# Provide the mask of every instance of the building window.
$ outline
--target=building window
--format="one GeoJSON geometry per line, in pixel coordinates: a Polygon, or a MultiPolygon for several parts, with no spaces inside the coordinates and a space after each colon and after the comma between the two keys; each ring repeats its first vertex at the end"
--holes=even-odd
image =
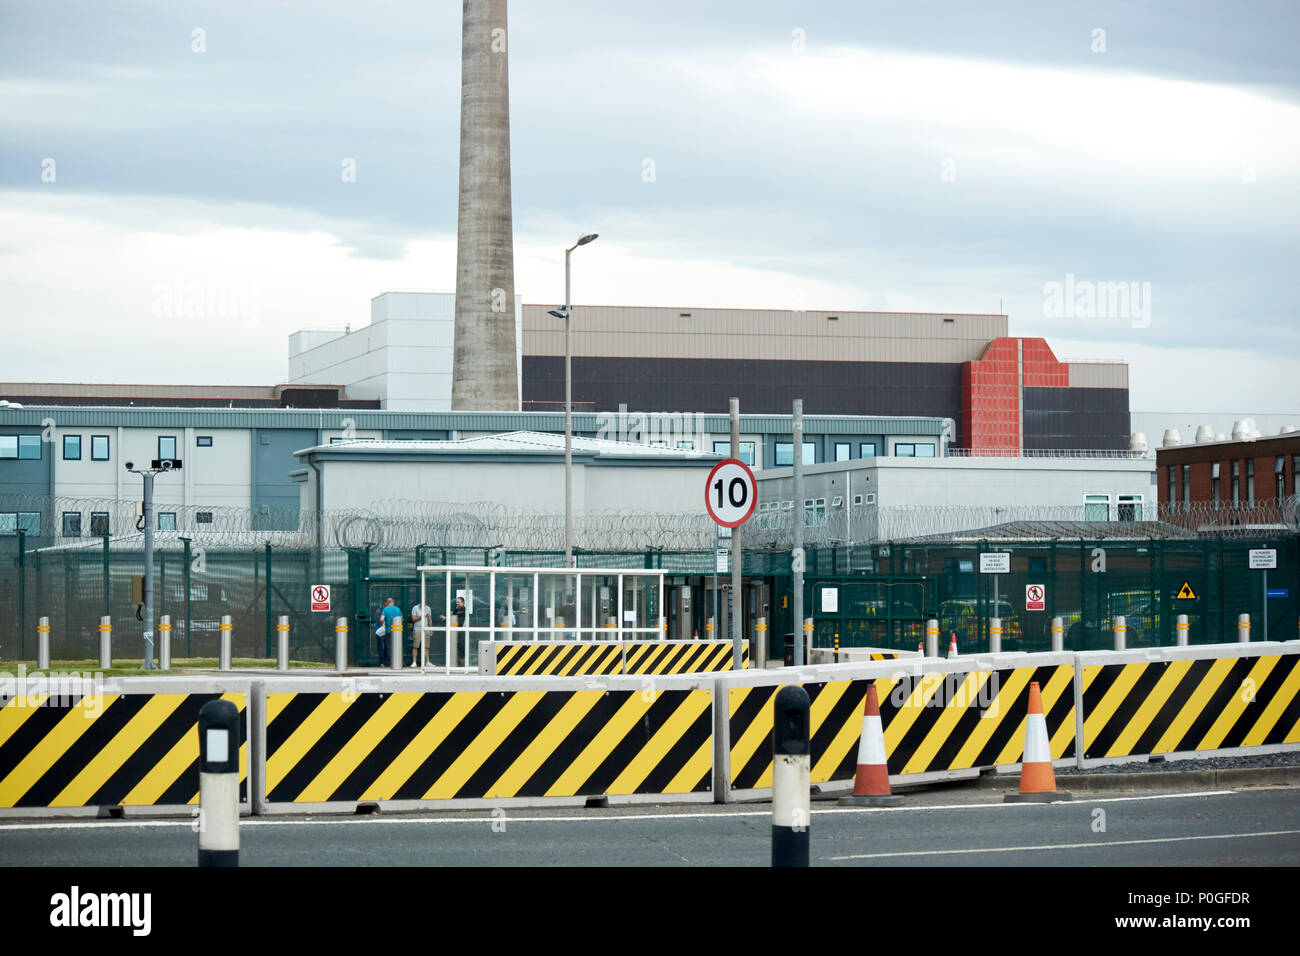
{"type": "Polygon", "coordinates": [[[177,459],[176,448],[177,441],[175,436],[159,436],[158,441],[158,458],[161,460],[177,459]]]}
{"type": "Polygon", "coordinates": [[[1211,465],[1211,493],[1213,508],[1219,510],[1221,503],[1220,468],[1220,462],[1213,462],[1211,465]]]}
{"type": "Polygon", "coordinates": [[[1282,503],[1285,498],[1285,460],[1283,456],[1278,456],[1275,461],[1275,495],[1277,503],[1282,503]]]}
{"type": "Polygon", "coordinates": [[[684,440],[677,443],[678,450],[695,451],[694,441],[692,440],[684,440]]]}
{"type": "Polygon", "coordinates": [[[860,506],[864,503],[863,500],[863,495],[859,494],[853,496],[853,506],[860,506]]]}
{"type": "Polygon", "coordinates": [[[1300,477],[1300,455],[1292,455],[1292,462],[1291,494],[1297,494],[1297,478],[1300,477]]]}
{"type": "Polygon", "coordinates": [[[851,459],[851,442],[836,442],[834,446],[834,461],[847,461],[851,459]]]}
{"type": "Polygon", "coordinates": [[[0,435],[0,459],[16,459],[18,455],[18,443],[16,435],[0,435]]]}
{"type": "Polygon", "coordinates": [[[875,457],[877,453],[877,447],[875,442],[865,442],[860,444],[860,457],[864,458],[875,457]]]}
{"type": "Polygon", "coordinates": [[[177,530],[176,513],[168,512],[160,512],[158,515],[158,531],[173,531],[177,530]]]}
{"type": "Polygon", "coordinates": [[[26,460],[38,460],[42,458],[41,439],[40,435],[22,435],[18,437],[18,458],[26,460]]]}
{"type": "Polygon", "coordinates": [[[90,531],[91,536],[106,536],[110,534],[109,515],[107,512],[91,512],[90,531]]]}
{"type": "Polygon", "coordinates": [[[213,436],[197,436],[196,441],[196,447],[213,447],[213,436]]]}
{"type": "Polygon", "coordinates": [[[792,466],[793,462],[793,442],[776,442],[774,462],[777,467],[786,466],[792,466]]]}
{"type": "Polygon", "coordinates": [[[894,447],[894,455],[897,457],[926,457],[931,458],[935,457],[935,447],[933,443],[896,443],[894,447]]]}
{"type": "Polygon", "coordinates": [[[1185,463],[1182,467],[1182,489],[1183,507],[1185,511],[1190,510],[1191,493],[1190,484],[1191,465],[1185,463]]]}
{"type": "MultiPolygon", "coordinates": [[[[753,467],[755,463],[755,443],[751,441],[741,441],[739,459],[747,465],[753,467]]],[[[730,441],[714,441],[713,446],[713,453],[731,458],[730,441]]]]}
{"type": "Polygon", "coordinates": [[[803,445],[802,465],[812,465],[817,463],[816,452],[816,442],[804,442],[803,445]]]}
{"type": "Polygon", "coordinates": [[[95,461],[106,461],[110,459],[110,436],[104,435],[92,435],[91,440],[91,459],[95,461]]]}
{"type": "Polygon", "coordinates": [[[1246,461],[1246,499],[1249,506],[1253,507],[1255,502],[1254,469],[1255,461],[1252,459],[1246,461]]]}
{"type": "Polygon", "coordinates": [[[1126,495],[1120,495],[1118,503],[1118,520],[1124,522],[1137,522],[1142,520],[1142,496],[1126,495]]]}
{"type": "Polygon", "coordinates": [[[935,458],[935,447],[934,443],[916,443],[916,457],[935,458]]]}
{"type": "Polygon", "coordinates": [[[1232,504],[1234,508],[1238,507],[1240,503],[1240,462],[1234,459],[1231,463],[1231,492],[1232,504]]]}
{"type": "Polygon", "coordinates": [[[197,524],[211,524],[213,519],[213,514],[209,511],[201,511],[196,513],[195,519],[197,524]]]}
{"type": "Polygon", "coordinates": [[[32,537],[39,536],[41,529],[41,516],[39,512],[34,513],[22,512],[6,512],[0,514],[0,535],[14,535],[21,531],[32,537]]]}
{"type": "Polygon", "coordinates": [[[82,455],[81,448],[81,435],[63,435],[63,460],[81,460],[82,455]]]}
{"type": "Polygon", "coordinates": [[[62,537],[81,537],[81,519],[82,517],[80,512],[65,512],[62,516],[62,537]]]}
{"type": "Polygon", "coordinates": [[[1109,521],[1109,495],[1085,495],[1085,512],[1084,517],[1086,521],[1109,521]]]}
{"type": "Polygon", "coordinates": [[[1166,466],[1167,490],[1167,503],[1172,506],[1177,504],[1177,486],[1175,476],[1176,471],[1175,466],[1166,466]]]}

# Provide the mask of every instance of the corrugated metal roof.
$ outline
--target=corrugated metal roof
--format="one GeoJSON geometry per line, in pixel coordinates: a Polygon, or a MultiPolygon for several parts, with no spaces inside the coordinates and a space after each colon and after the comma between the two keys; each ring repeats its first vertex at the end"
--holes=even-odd
{"type": "MultiPolygon", "coordinates": [[[[428,456],[451,455],[551,455],[564,454],[564,435],[516,430],[509,433],[451,441],[419,440],[355,440],[316,446],[296,452],[297,455],[320,454],[373,456],[386,454],[428,456]]],[[[593,455],[603,458],[628,458],[701,462],[721,461],[722,456],[704,452],[653,446],[637,443],[573,437],[572,446],[574,454],[593,455]]]]}

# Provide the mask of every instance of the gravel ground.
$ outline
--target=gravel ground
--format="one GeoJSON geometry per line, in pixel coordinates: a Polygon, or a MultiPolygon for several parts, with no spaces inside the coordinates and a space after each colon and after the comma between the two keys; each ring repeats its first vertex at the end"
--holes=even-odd
{"type": "Polygon", "coordinates": [[[1054,771],[1057,776],[1067,776],[1080,774],[1141,773],[1171,771],[1209,771],[1233,769],[1280,767],[1300,767],[1300,750],[1287,752],[1242,756],[1168,759],[1152,761],[1140,761],[1115,765],[1091,767],[1081,771],[1074,768],[1059,768],[1054,771]]]}

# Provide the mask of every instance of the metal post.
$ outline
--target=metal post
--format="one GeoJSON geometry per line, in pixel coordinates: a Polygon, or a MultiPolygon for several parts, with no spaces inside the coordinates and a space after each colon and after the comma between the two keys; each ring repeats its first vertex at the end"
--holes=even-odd
{"type": "Polygon", "coordinates": [[[230,700],[211,700],[200,709],[198,724],[200,755],[200,798],[198,841],[198,867],[238,867],[239,838],[239,712],[230,700]]]}
{"type": "Polygon", "coordinates": [[[998,617],[992,617],[989,623],[989,653],[1001,653],[1002,629],[1002,620],[998,617]]]}
{"type": "Polygon", "coordinates": [[[1251,623],[1249,614],[1241,614],[1238,618],[1238,643],[1249,643],[1251,640],[1251,623]]]}
{"type": "Polygon", "coordinates": [[[100,646],[100,656],[99,665],[101,669],[110,669],[112,665],[111,658],[111,648],[112,632],[111,617],[106,615],[101,618],[99,626],[100,646]]]}
{"type": "Polygon", "coordinates": [[[111,592],[110,559],[110,539],[107,534],[102,537],[104,603],[103,613],[105,617],[111,614],[110,602],[111,592]]]}
{"type": "Polygon", "coordinates": [[[50,631],[49,620],[48,616],[43,616],[38,619],[37,633],[38,639],[37,668],[41,670],[50,670],[50,646],[49,635],[50,631]]]}
{"type": "Polygon", "coordinates": [[[803,525],[805,518],[803,499],[802,466],[802,450],[803,438],[802,399],[794,399],[792,409],[792,436],[793,444],[792,467],[793,522],[792,539],[792,615],[795,645],[792,664],[797,667],[802,666],[805,659],[802,630],[797,626],[803,619],[803,594],[804,574],[803,525]]]}
{"type": "Polygon", "coordinates": [[[183,579],[185,610],[185,626],[186,658],[192,657],[192,637],[191,580],[192,569],[191,565],[192,559],[191,551],[192,539],[182,536],[184,565],[183,574],[183,579]]]}
{"type": "Polygon", "coordinates": [[[809,617],[803,620],[802,635],[803,657],[800,659],[806,662],[811,653],[814,625],[813,618],[809,617]]]}
{"type": "MultiPolygon", "coordinates": [[[[733,670],[741,670],[743,662],[742,643],[742,630],[744,614],[742,561],[742,526],[733,527],[730,542],[732,584],[731,585],[731,625],[733,649],[733,670]]],[[[739,398],[730,398],[730,446],[732,457],[740,460],[739,446],[739,398]]]]}
{"type": "Polygon", "coordinates": [[[266,657],[271,657],[272,637],[272,550],[269,540],[265,546],[264,552],[265,560],[264,572],[265,600],[266,657]]]}
{"type": "Polygon", "coordinates": [[[220,620],[219,661],[219,670],[228,671],[232,669],[232,615],[223,615],[220,620]]]}
{"type": "Polygon", "coordinates": [[[170,615],[161,615],[159,625],[159,670],[171,670],[171,646],[172,628],[170,615]]]}
{"type": "Polygon", "coordinates": [[[1189,631],[1189,620],[1188,615],[1184,614],[1177,615],[1176,628],[1176,645],[1181,647],[1188,645],[1189,631]]]}
{"type": "Polygon", "coordinates": [[[392,621],[392,627],[390,635],[390,667],[394,670],[400,670],[403,665],[403,645],[402,641],[403,631],[403,619],[399,616],[393,616],[392,621]]]}
{"type": "Polygon", "coordinates": [[[939,621],[936,619],[929,619],[926,623],[926,640],[925,655],[932,658],[939,656],[939,621]]]}
{"type": "Polygon", "coordinates": [[[1062,616],[1057,616],[1052,618],[1051,625],[1051,648],[1053,652],[1060,652],[1064,650],[1064,624],[1062,616]]]}
{"type": "Polygon", "coordinates": [[[779,690],[774,701],[772,831],[772,867],[807,867],[809,862],[810,788],[809,695],[801,686],[786,686],[779,690]]]}
{"type": "Polygon", "coordinates": [[[1114,651],[1122,651],[1126,649],[1126,620],[1124,615],[1116,615],[1113,621],[1114,651]]]}
{"type": "Polygon", "coordinates": [[[149,471],[142,472],[143,480],[144,559],[145,567],[144,598],[144,658],[143,669],[149,670],[154,668],[154,625],[153,610],[154,546],[153,523],[153,483],[154,475],[149,471]]]}
{"type": "Polygon", "coordinates": [[[570,259],[572,248],[565,251],[565,301],[564,312],[565,334],[565,568],[574,568],[572,541],[572,410],[571,331],[570,272],[570,259]]]}
{"type": "Polygon", "coordinates": [[[277,628],[277,671],[289,671],[289,618],[286,614],[278,617],[277,628]]]}
{"type": "Polygon", "coordinates": [[[1269,640],[1268,621],[1268,600],[1267,577],[1267,569],[1263,569],[1262,574],[1262,630],[1261,639],[1265,641],[1269,640]]]}
{"type": "Polygon", "coordinates": [[[26,532],[21,529],[17,529],[18,557],[18,606],[20,645],[19,652],[20,659],[25,657],[26,611],[25,600],[26,586],[26,577],[25,544],[26,532]]]}
{"type": "Polygon", "coordinates": [[[765,669],[767,665],[768,653],[767,623],[766,618],[761,616],[756,618],[755,627],[755,666],[760,669],[765,669]]]}
{"type": "Polygon", "coordinates": [[[342,672],[346,670],[348,657],[347,648],[348,622],[346,617],[338,617],[336,623],[336,662],[336,670],[342,672]]]}

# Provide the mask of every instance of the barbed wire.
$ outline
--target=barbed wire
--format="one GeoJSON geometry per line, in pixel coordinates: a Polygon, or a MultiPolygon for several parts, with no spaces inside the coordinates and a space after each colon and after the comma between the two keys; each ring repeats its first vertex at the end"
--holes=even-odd
{"type": "MultiPolygon", "coordinates": [[[[274,547],[404,550],[425,546],[438,548],[562,551],[565,545],[564,513],[528,511],[494,502],[463,503],[389,499],[374,502],[367,509],[312,512],[291,508],[257,508],[157,503],[155,541],[157,547],[179,546],[183,538],[200,547],[239,550],[274,547]]],[[[806,547],[873,544],[1019,525],[1018,533],[1036,537],[1089,537],[1088,525],[1096,526],[1096,537],[1122,536],[1130,524],[1135,535],[1244,537],[1300,531],[1300,495],[1281,500],[1215,508],[1211,505],[1120,505],[1124,521],[1097,521],[1093,506],[880,506],[875,504],[758,511],[743,528],[744,546],[750,550],[783,550],[793,546],[794,515],[804,514],[803,542],[806,547]]],[[[143,519],[136,516],[133,500],[12,494],[0,496],[0,512],[17,513],[17,522],[41,550],[72,551],[99,548],[106,533],[113,548],[143,547],[143,519]]],[[[717,545],[717,528],[706,514],[588,510],[573,514],[573,544],[581,550],[606,552],[705,551],[717,545]]]]}

